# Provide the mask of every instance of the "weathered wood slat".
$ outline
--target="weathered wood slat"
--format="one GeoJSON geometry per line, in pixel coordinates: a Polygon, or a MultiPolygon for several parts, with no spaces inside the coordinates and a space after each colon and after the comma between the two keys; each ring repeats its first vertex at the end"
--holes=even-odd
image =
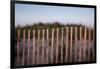
{"type": "Polygon", "coordinates": [[[22,61],[22,65],[24,65],[24,60],[25,56],[24,58],[25,54],[25,48],[24,50],[25,46],[25,30],[23,30],[23,56],[22,61]]]}
{"type": "Polygon", "coordinates": [[[46,64],[48,64],[48,53],[49,41],[49,30],[47,28],[47,43],[46,54],[46,64]]]}
{"type": "Polygon", "coordinates": [[[72,36],[73,28],[71,26],[70,35],[71,33],[70,38],[70,62],[72,62],[72,36]]]}
{"type": "Polygon", "coordinates": [[[20,40],[20,30],[18,30],[18,33],[17,38],[18,36],[17,41],[17,64],[19,64],[19,52],[20,40]]]}
{"type": "Polygon", "coordinates": [[[59,28],[57,28],[56,31],[57,32],[56,35],[56,63],[58,63],[58,40],[59,34],[58,36],[59,32],[59,28]]]}
{"type": "Polygon", "coordinates": [[[38,41],[37,52],[37,64],[39,64],[39,54],[40,42],[40,30],[38,28],[38,41]]]}
{"type": "Polygon", "coordinates": [[[80,27],[80,42],[79,53],[79,62],[81,62],[81,57],[82,59],[81,54],[83,52],[81,52],[82,40],[82,27],[80,27]]]}
{"type": "Polygon", "coordinates": [[[35,48],[36,50],[35,45],[35,30],[33,30],[33,61],[32,61],[34,65],[35,63],[35,50],[36,52],[35,48]]]}
{"type": "Polygon", "coordinates": [[[75,48],[74,53],[75,57],[74,61],[76,62],[77,56],[76,50],[77,52],[76,48],[77,49],[76,45],[77,39],[77,27],[75,27],[75,40],[74,47],[75,45],[74,50],[75,48]]]}
{"type": "MultiPolygon", "coordinates": [[[[95,58],[95,46],[93,46],[93,56],[92,57],[94,62],[95,58]]],[[[95,30],[93,28],[93,44],[95,41],[95,30]]]]}
{"type": "Polygon", "coordinates": [[[62,27],[61,39],[61,63],[63,63],[63,29],[62,27]]]}
{"type": "Polygon", "coordinates": [[[88,40],[88,61],[90,61],[90,43],[91,37],[90,39],[91,35],[90,36],[91,32],[91,28],[89,28],[88,40]]]}
{"type": "Polygon", "coordinates": [[[53,63],[53,47],[54,43],[53,45],[54,39],[54,29],[52,29],[52,34],[51,45],[51,63],[53,63]]]}
{"type": "Polygon", "coordinates": [[[84,39],[84,63],[86,59],[86,34],[87,30],[85,26],[85,28],[84,39]]]}
{"type": "Polygon", "coordinates": [[[44,28],[42,31],[42,64],[46,63],[44,61],[44,28]]]}
{"type": "Polygon", "coordinates": [[[65,59],[67,63],[68,61],[68,33],[69,35],[68,31],[68,27],[66,27],[66,58],[65,59]]]}
{"type": "Polygon", "coordinates": [[[27,62],[28,66],[30,62],[29,63],[30,57],[29,58],[30,54],[30,52],[29,54],[30,50],[30,30],[28,30],[28,51],[27,62]]]}

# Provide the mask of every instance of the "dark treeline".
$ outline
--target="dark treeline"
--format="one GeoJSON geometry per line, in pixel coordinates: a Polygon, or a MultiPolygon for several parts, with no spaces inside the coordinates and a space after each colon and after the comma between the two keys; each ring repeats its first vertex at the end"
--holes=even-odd
{"type": "MultiPolygon", "coordinates": [[[[59,27],[59,37],[61,37],[61,32],[62,34],[61,28],[64,28],[64,32],[63,33],[65,37],[66,33],[66,27],[68,27],[68,35],[69,37],[68,38],[70,39],[70,30],[72,26],[73,28],[73,33],[72,31],[73,35],[72,33],[73,37],[73,41],[75,38],[75,27],[77,27],[77,39],[81,38],[79,37],[80,35],[80,27],[82,27],[82,38],[84,38],[84,35],[85,27],[87,28],[87,32],[85,33],[87,33],[87,37],[86,37],[88,40],[89,29],[90,28],[85,26],[86,25],[78,24],[71,24],[65,23],[67,24],[62,24],[58,22],[50,23],[44,23],[40,22],[35,24],[34,23],[31,25],[22,26],[18,25],[15,30],[16,30],[15,34],[16,32],[16,37],[17,39],[18,30],[19,28],[21,33],[20,34],[20,38],[23,38],[23,30],[26,30],[25,34],[26,40],[28,37],[28,30],[30,30],[31,32],[30,31],[31,35],[30,38],[34,37],[33,36],[33,32],[32,31],[35,30],[36,34],[35,35],[36,39],[38,35],[38,30],[40,30],[40,39],[42,36],[42,32],[43,28],[45,31],[45,35],[44,33],[46,39],[46,31],[48,28],[49,32],[49,36],[51,39],[52,32],[52,28],[54,28],[54,38],[56,38],[57,27],[58,29],[59,27]]],[[[93,38],[93,28],[91,28],[91,35],[90,33],[91,37],[91,41],[93,38]]]]}

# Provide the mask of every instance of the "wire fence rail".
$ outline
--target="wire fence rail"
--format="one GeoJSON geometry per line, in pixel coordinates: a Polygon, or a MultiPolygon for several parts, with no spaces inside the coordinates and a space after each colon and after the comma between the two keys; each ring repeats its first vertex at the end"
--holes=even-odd
{"type": "Polygon", "coordinates": [[[54,64],[63,63],[67,63],[80,62],[84,62],[89,61],[87,62],[94,61],[95,54],[94,47],[95,49],[94,42],[94,32],[93,30],[95,29],[85,27],[85,28],[80,27],[79,29],[76,27],[63,27],[61,28],[53,28],[50,30],[49,28],[45,29],[38,29],[37,31],[33,29],[33,30],[28,29],[30,30],[26,31],[28,30],[22,30],[23,32],[19,29],[17,31],[17,44],[15,45],[16,47],[16,65],[28,65],[45,64],[49,64],[56,63],[54,64]],[[22,32],[23,37],[21,38],[20,34],[21,34],[22,32]],[[25,34],[27,33],[28,35],[25,34]],[[27,39],[26,37],[27,35],[27,39]]]}

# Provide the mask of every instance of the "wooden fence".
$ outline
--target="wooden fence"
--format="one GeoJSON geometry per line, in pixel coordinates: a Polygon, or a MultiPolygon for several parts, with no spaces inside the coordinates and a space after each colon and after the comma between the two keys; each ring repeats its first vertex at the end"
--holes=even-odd
{"type": "Polygon", "coordinates": [[[52,28],[51,31],[51,33],[49,28],[45,29],[38,29],[37,31],[33,29],[34,30],[21,30],[19,29],[16,34],[17,34],[17,38],[16,51],[16,64],[19,65],[27,65],[44,64],[49,64],[56,63],[54,64],[61,63],[65,63],[80,62],[84,62],[89,61],[87,62],[94,61],[95,54],[94,39],[94,32],[93,30],[95,29],[84,27],[86,28],[80,27],[79,29],[76,27],[63,27],[61,28],[52,28]],[[23,36],[23,37],[20,36],[21,32],[23,36]],[[27,36],[26,34],[27,32],[27,36]]]}

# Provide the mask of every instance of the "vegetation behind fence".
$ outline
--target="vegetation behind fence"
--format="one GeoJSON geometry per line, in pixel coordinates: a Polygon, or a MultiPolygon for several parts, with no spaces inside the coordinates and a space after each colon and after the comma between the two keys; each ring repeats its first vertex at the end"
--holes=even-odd
{"type": "MultiPolygon", "coordinates": [[[[17,34],[18,33],[18,29],[20,29],[21,32],[23,32],[23,30],[26,30],[25,35],[26,35],[25,38],[29,37],[28,36],[28,31],[29,29],[31,34],[30,37],[31,39],[33,35],[32,34],[33,32],[31,31],[35,30],[36,32],[35,36],[37,39],[38,32],[36,31],[41,30],[45,29],[43,30],[49,29],[49,34],[51,34],[52,30],[52,28],[56,29],[57,28],[67,27],[68,27],[68,31],[69,29],[68,33],[70,37],[70,31],[71,27],[73,27],[73,31],[72,36],[74,37],[75,33],[75,27],[77,27],[77,38],[79,39],[80,32],[78,31],[80,31],[80,27],[82,27],[82,34],[85,34],[84,33],[85,27],[87,28],[87,35],[89,34],[89,30],[90,28],[85,26],[85,25],[79,24],[65,24],[67,25],[63,24],[59,23],[60,22],[55,22],[51,24],[49,23],[44,24],[44,23],[41,22],[36,24],[23,26],[22,27],[19,25],[17,26],[15,30],[17,31],[15,33],[17,34]]],[[[93,36],[92,32],[93,33],[94,28],[91,27],[91,35],[90,33],[91,36],[91,40],[93,36]]],[[[24,37],[23,36],[23,33],[21,33],[20,34],[20,38],[24,37]]],[[[61,35],[60,32],[61,34],[61,29],[59,29],[59,36],[61,36],[61,35]]],[[[56,30],[54,30],[55,35],[56,34],[56,30]]],[[[40,39],[42,36],[42,34],[40,34],[40,39]]],[[[82,39],[83,38],[85,37],[82,35],[82,39]]],[[[65,31],[67,30],[64,28],[64,31],[65,31]]],[[[65,32],[64,32],[64,36],[65,36],[65,32]]],[[[46,33],[44,36],[46,37],[46,33]]],[[[88,36],[86,37],[88,40],[88,36]]],[[[51,35],[48,36],[51,37],[51,35]]],[[[17,39],[17,35],[16,36],[17,39]]],[[[69,39],[70,39],[70,38],[69,37],[69,39]]],[[[73,38],[73,39],[74,39],[74,38],[73,38]]]]}

